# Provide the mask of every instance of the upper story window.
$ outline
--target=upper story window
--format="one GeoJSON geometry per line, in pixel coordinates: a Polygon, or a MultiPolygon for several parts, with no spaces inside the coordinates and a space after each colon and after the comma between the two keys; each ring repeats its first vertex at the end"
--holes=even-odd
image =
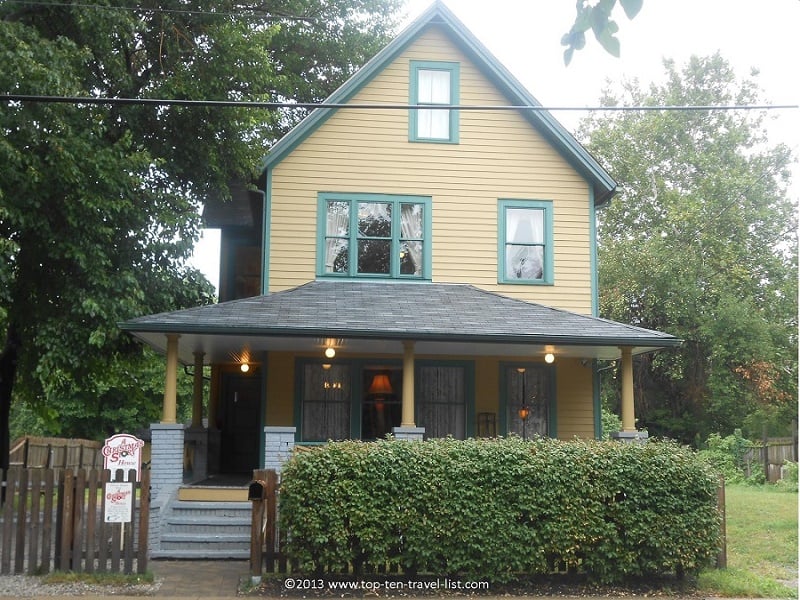
{"type": "MultiPolygon", "coordinates": [[[[410,61],[410,104],[438,106],[458,105],[459,100],[459,64],[450,62],[410,61]]],[[[444,108],[421,109],[410,109],[409,118],[409,137],[411,141],[453,143],[459,142],[458,121],[458,111],[444,108]]]]}
{"type": "Polygon", "coordinates": [[[538,284],[553,284],[553,232],[552,201],[538,201],[500,200],[498,221],[499,225],[498,245],[499,267],[499,283],[538,284]]]}
{"type": "Polygon", "coordinates": [[[345,194],[323,193],[319,195],[319,218],[318,276],[430,279],[431,212],[430,197],[396,196],[377,194],[345,194]]]}

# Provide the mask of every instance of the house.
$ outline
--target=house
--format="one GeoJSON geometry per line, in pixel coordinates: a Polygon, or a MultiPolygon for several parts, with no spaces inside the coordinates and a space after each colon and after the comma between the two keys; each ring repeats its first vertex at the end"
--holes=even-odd
{"type": "Polygon", "coordinates": [[[193,480],[220,473],[251,473],[253,468],[278,468],[293,447],[341,439],[373,440],[391,434],[403,439],[508,435],[594,438],[600,435],[599,367],[621,360],[623,438],[635,438],[632,356],[680,344],[672,335],[598,318],[595,212],[614,196],[616,183],[595,159],[538,103],[441,2],[436,2],[327,100],[274,146],[265,160],[258,192],[236,187],[232,204],[208,203],[207,225],[222,229],[220,304],[131,319],[120,326],[167,356],[163,421],[152,428],[154,501],[165,506],[184,483],[183,446],[193,447],[193,480]],[[175,383],[179,364],[194,365],[196,386],[192,427],[176,423],[175,383]],[[202,420],[202,365],[213,367],[206,428],[202,420]]]}

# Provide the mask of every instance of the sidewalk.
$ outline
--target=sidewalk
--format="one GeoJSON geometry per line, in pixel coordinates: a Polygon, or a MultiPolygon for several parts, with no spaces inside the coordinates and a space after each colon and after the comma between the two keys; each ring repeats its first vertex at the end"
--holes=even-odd
{"type": "Polygon", "coordinates": [[[235,598],[239,584],[241,578],[249,576],[249,561],[235,560],[150,560],[149,567],[156,579],[164,580],[155,597],[159,598],[206,598],[235,598]]]}

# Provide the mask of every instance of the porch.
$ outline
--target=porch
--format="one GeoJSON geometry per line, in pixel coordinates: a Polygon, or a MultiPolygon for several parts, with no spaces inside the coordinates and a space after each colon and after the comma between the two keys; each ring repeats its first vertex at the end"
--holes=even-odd
{"type": "Polygon", "coordinates": [[[152,472],[154,508],[176,502],[202,502],[224,495],[217,485],[191,487],[211,476],[247,474],[258,468],[277,470],[296,447],[338,439],[376,439],[388,434],[411,440],[445,436],[543,435],[567,439],[600,436],[599,384],[598,369],[611,361],[621,361],[623,438],[636,438],[632,368],[634,355],[679,345],[680,341],[671,335],[506,297],[471,286],[458,284],[316,281],[287,291],[135,319],[120,326],[167,356],[162,420],[152,426],[152,472]],[[176,385],[179,364],[193,366],[195,383],[191,426],[177,423],[176,385]],[[210,364],[212,373],[207,415],[203,414],[203,368],[210,364]],[[191,475],[185,478],[184,457],[191,457],[191,475]]]}

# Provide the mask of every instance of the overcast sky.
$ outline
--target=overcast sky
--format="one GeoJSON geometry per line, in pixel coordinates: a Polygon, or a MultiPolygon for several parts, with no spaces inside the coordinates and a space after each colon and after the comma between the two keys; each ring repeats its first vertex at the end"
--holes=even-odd
{"type": "MultiPolygon", "coordinates": [[[[565,67],[560,39],[574,21],[575,0],[444,0],[446,4],[487,47],[544,106],[595,106],[606,83],[636,76],[644,86],[663,77],[662,59],[669,58],[682,65],[692,55],[707,56],[717,51],[732,64],[740,77],[749,76],[751,69],[758,69],[764,103],[782,105],[800,105],[800,46],[797,41],[800,27],[800,0],[645,0],[641,12],[631,22],[619,8],[614,16],[620,28],[621,58],[616,58],[606,53],[589,33],[585,49],[575,53],[570,65],[565,67]]],[[[787,144],[800,156],[800,109],[771,111],[770,142],[787,144]]],[[[195,254],[194,264],[216,285],[217,279],[218,237],[214,231],[208,231],[195,254]]],[[[553,112],[554,116],[573,132],[584,112],[553,112]]],[[[431,4],[431,0],[407,0],[408,20],[417,17],[431,4]]],[[[795,164],[791,196],[800,204],[800,165],[795,164]]]]}

